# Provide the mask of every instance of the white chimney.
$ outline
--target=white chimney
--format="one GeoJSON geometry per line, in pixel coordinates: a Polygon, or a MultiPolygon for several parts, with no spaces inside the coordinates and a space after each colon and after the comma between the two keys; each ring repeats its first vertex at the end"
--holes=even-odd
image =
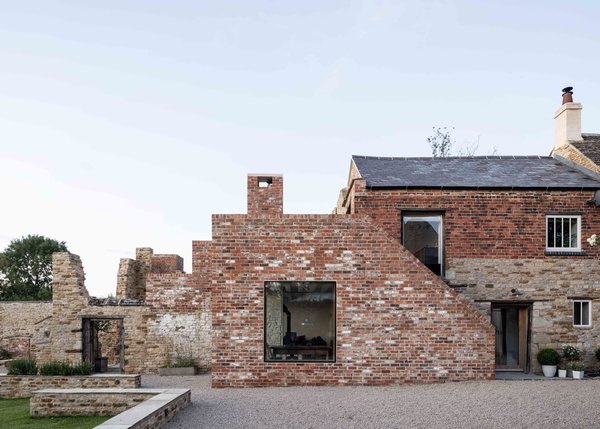
{"type": "Polygon", "coordinates": [[[563,103],[560,109],[556,112],[554,117],[555,121],[555,149],[557,149],[571,141],[582,141],[581,128],[581,113],[582,107],[581,103],[574,103],[572,97],[572,87],[567,87],[563,89],[563,103]]]}

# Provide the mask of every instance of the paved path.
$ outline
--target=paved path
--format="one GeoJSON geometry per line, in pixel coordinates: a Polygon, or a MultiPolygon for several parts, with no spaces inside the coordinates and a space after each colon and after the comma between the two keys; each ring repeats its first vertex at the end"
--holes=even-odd
{"type": "Polygon", "coordinates": [[[409,385],[393,387],[319,387],[240,389],[210,389],[210,375],[192,377],[174,377],[142,376],[143,387],[181,387],[192,388],[192,403],[164,427],[168,429],[209,428],[328,428],[511,428],[600,428],[600,380],[501,381],[449,383],[430,385],[409,385]]]}

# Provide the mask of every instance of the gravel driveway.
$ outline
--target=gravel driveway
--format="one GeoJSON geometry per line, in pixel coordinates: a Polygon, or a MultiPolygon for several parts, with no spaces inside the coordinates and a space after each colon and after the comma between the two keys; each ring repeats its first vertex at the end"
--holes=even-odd
{"type": "Polygon", "coordinates": [[[164,427],[169,429],[184,428],[405,428],[600,428],[600,380],[496,381],[451,383],[428,385],[409,385],[393,387],[321,387],[226,389],[210,389],[210,375],[191,377],[142,376],[143,387],[171,387],[192,388],[192,403],[164,427]]]}

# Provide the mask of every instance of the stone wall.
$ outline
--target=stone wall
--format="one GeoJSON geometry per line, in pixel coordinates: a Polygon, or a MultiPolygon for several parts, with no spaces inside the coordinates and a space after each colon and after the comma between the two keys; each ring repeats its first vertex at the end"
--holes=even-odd
{"type": "Polygon", "coordinates": [[[563,157],[597,173],[600,173],[600,166],[595,163],[582,153],[575,147],[572,144],[568,143],[552,150],[552,154],[555,154],[563,157]]]}
{"type": "MultiPolygon", "coordinates": [[[[201,274],[187,274],[180,272],[160,274],[151,272],[151,261],[146,274],[144,285],[145,304],[111,305],[91,305],[85,285],[82,265],[78,256],[66,252],[53,254],[54,315],[51,319],[51,330],[50,352],[40,360],[66,360],[72,362],[81,362],[83,349],[83,319],[111,319],[116,327],[116,320],[123,320],[124,344],[124,369],[126,373],[155,372],[177,354],[194,357],[201,372],[207,372],[210,367],[211,334],[210,297],[206,271],[201,274]]],[[[114,346],[103,350],[103,355],[111,359],[111,364],[115,365],[120,357],[114,331],[100,334],[100,341],[107,346],[114,346]]],[[[160,259],[176,263],[171,268],[180,266],[179,257],[173,258],[169,255],[158,255],[160,259]]],[[[151,249],[144,248],[140,258],[152,261],[151,249]]]]}
{"type": "MultiPolygon", "coordinates": [[[[212,375],[213,387],[312,385],[385,385],[409,382],[430,382],[450,380],[489,379],[494,378],[494,330],[488,321],[420,263],[395,240],[373,223],[366,215],[272,215],[279,211],[266,208],[246,215],[213,215],[212,302],[213,348],[212,375]],[[335,346],[336,362],[264,362],[264,290],[266,281],[295,281],[327,281],[336,283],[335,346]]],[[[252,202],[262,208],[273,199],[252,202]]],[[[258,198],[253,189],[249,189],[249,198],[258,198]]],[[[255,180],[248,179],[248,187],[255,186],[255,180]]]]}
{"type": "Polygon", "coordinates": [[[141,385],[141,379],[140,375],[111,374],[111,375],[73,376],[66,377],[62,376],[14,376],[0,375],[0,398],[5,399],[20,398],[31,397],[33,391],[41,389],[54,388],[110,388],[114,387],[127,388],[139,388],[141,385]]]}
{"type": "Polygon", "coordinates": [[[32,349],[32,340],[40,323],[52,315],[52,302],[26,302],[0,302],[0,346],[10,351],[14,357],[25,358],[35,358],[37,353],[32,349]]]}
{"type": "Polygon", "coordinates": [[[133,391],[120,389],[105,389],[101,390],[93,389],[43,389],[35,392],[30,401],[30,416],[35,417],[64,416],[113,416],[125,411],[157,395],[157,391],[145,391],[148,389],[137,389],[133,391]]]}
{"type": "Polygon", "coordinates": [[[595,367],[597,363],[593,352],[600,344],[600,325],[596,322],[600,317],[600,260],[564,258],[557,256],[552,258],[542,259],[449,259],[447,275],[451,278],[450,284],[459,285],[458,290],[490,318],[490,302],[521,303],[532,303],[531,323],[530,361],[534,371],[539,372],[540,368],[535,357],[539,349],[547,347],[559,349],[565,344],[576,345],[584,350],[583,360],[588,367],[595,367]],[[573,299],[588,299],[592,301],[592,327],[573,327],[573,299]],[[513,295],[510,291],[516,287],[522,295],[513,295]]]}
{"type": "Polygon", "coordinates": [[[147,304],[152,316],[148,318],[147,327],[147,347],[145,359],[155,363],[154,368],[166,365],[178,355],[185,357],[192,356],[201,372],[210,370],[211,330],[210,301],[210,290],[206,281],[200,275],[190,274],[180,274],[151,274],[147,280],[147,304]]]}

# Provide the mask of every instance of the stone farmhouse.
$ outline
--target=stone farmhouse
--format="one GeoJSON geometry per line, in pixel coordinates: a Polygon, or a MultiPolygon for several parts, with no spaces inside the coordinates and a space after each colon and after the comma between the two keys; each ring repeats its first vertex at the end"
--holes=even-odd
{"type": "Polygon", "coordinates": [[[347,184],[332,215],[296,215],[283,212],[283,176],[251,173],[247,180],[247,214],[213,214],[211,241],[193,241],[192,273],[183,273],[183,261],[178,255],[155,255],[150,248],[137,248],[136,259],[121,259],[115,298],[98,299],[88,296],[81,260],[71,253],[54,254],[52,303],[0,303],[0,344],[20,355],[46,360],[90,361],[98,371],[155,372],[178,355],[192,356],[200,370],[211,371],[213,387],[313,385],[372,385],[494,378],[496,370],[539,372],[535,357],[539,348],[574,344],[584,349],[587,365],[592,365],[592,352],[600,343],[598,304],[600,300],[600,249],[588,245],[585,239],[600,230],[600,135],[581,134],[581,104],[573,102],[570,87],[563,93],[563,105],[555,115],[556,141],[550,157],[388,158],[353,155],[347,184]]]}

